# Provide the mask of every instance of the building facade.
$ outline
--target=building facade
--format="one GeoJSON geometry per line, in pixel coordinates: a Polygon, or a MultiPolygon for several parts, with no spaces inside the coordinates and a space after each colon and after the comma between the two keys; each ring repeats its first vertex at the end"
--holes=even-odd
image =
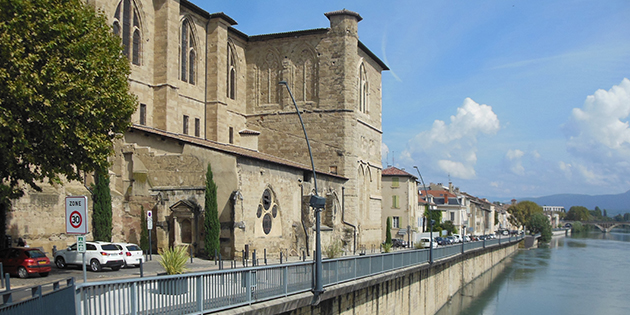
{"type": "Polygon", "coordinates": [[[415,241],[417,232],[421,232],[422,224],[420,220],[423,214],[418,204],[418,191],[417,178],[404,170],[393,167],[388,167],[382,171],[382,193],[383,199],[382,208],[382,222],[383,232],[381,236],[385,241],[386,233],[386,222],[387,218],[392,218],[392,237],[411,241],[415,241]]]}
{"type": "MultiPolygon", "coordinates": [[[[138,108],[132,119],[133,126],[116,144],[110,174],[113,208],[113,240],[135,242],[139,240],[141,212],[153,210],[155,224],[154,243],[158,249],[184,244],[192,246],[197,254],[202,254],[204,234],[203,217],[205,174],[210,164],[217,184],[222,255],[228,258],[238,256],[245,247],[276,253],[282,249],[289,255],[313,251],[313,212],[308,205],[308,197],[316,191],[304,134],[287,88],[278,82],[286,81],[301,111],[312,149],[318,184],[317,193],[328,199],[323,214],[323,245],[340,240],[347,250],[380,244],[382,235],[381,204],[381,72],[389,69],[358,39],[359,14],[346,10],[325,13],[331,27],[274,34],[250,36],[235,29],[236,21],[222,13],[210,14],[187,0],[88,0],[90,4],[105,14],[115,34],[121,37],[125,54],[131,62],[130,89],[138,98],[138,108]]],[[[74,238],[65,234],[63,197],[67,195],[89,195],[90,175],[84,183],[71,183],[58,187],[45,187],[42,193],[30,191],[14,203],[8,218],[8,234],[29,238],[32,245],[49,250],[74,243],[74,238]],[[40,213],[41,223],[32,222],[32,213],[40,213]]]]}

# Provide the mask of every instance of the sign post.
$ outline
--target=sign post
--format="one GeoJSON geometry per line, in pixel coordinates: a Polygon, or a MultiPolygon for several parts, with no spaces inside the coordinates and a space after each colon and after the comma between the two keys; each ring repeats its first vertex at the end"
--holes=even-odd
{"type": "Polygon", "coordinates": [[[151,232],[153,228],[153,224],[152,211],[150,210],[148,211],[147,212],[147,225],[149,241],[149,259],[147,260],[152,260],[152,255],[151,257],[152,252],[152,248],[151,241],[152,237],[151,236],[151,232]]]}
{"type": "Polygon", "coordinates": [[[85,237],[84,235],[88,233],[88,221],[87,212],[88,200],[86,196],[69,196],[65,198],[66,221],[66,234],[77,234],[77,252],[82,252],[83,272],[83,277],[84,283],[87,282],[86,263],[86,250],[85,237]]]}

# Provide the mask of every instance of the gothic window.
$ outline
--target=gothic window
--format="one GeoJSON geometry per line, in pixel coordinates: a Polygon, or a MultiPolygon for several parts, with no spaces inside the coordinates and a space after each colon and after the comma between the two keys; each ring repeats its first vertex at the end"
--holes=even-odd
{"type": "Polygon", "coordinates": [[[189,116],[185,115],[183,117],[183,133],[187,135],[188,134],[189,122],[189,116]]]}
{"type": "Polygon", "coordinates": [[[146,104],[140,104],[140,111],[139,115],[140,115],[139,123],[142,125],[146,125],[146,104]]]}
{"type": "Polygon", "coordinates": [[[308,49],[303,49],[295,65],[294,91],[296,100],[304,102],[310,101],[314,101],[315,97],[315,67],[314,54],[308,49]]]}
{"type": "Polygon", "coordinates": [[[196,72],[196,63],[195,42],[192,30],[192,24],[187,18],[182,22],[181,33],[180,56],[180,62],[181,70],[180,79],[191,84],[195,84],[196,72]]]}
{"type": "Polygon", "coordinates": [[[235,99],[236,95],[236,66],[235,53],[231,43],[228,43],[227,48],[227,57],[228,61],[227,68],[227,97],[231,99],[235,99]]]}
{"type": "Polygon", "coordinates": [[[129,58],[134,65],[140,65],[141,61],[141,39],[140,20],[137,8],[135,4],[132,0],[122,0],[118,5],[116,9],[112,26],[114,34],[122,37],[123,49],[123,54],[129,58]]]}
{"type": "Polygon", "coordinates": [[[369,87],[367,77],[367,75],[364,64],[361,64],[359,70],[359,110],[363,113],[368,113],[368,93],[369,87]]]}
{"type": "Polygon", "coordinates": [[[260,100],[262,104],[277,104],[279,88],[279,84],[278,84],[280,76],[279,73],[279,64],[274,54],[270,51],[267,55],[264,61],[263,65],[260,69],[260,100]]]}
{"type": "Polygon", "coordinates": [[[256,214],[257,218],[262,218],[262,225],[263,231],[265,235],[269,235],[273,228],[274,219],[278,216],[279,212],[279,208],[276,201],[270,188],[264,190],[259,206],[258,206],[256,214]]]}

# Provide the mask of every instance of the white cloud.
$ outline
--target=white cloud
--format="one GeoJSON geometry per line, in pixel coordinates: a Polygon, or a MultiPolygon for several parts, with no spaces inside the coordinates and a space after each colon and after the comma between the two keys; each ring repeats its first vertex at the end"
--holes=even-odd
{"type": "Polygon", "coordinates": [[[563,126],[567,139],[567,148],[570,153],[581,160],[581,162],[571,162],[572,166],[568,164],[561,166],[561,170],[581,177],[591,183],[600,183],[615,177],[630,175],[630,166],[627,162],[630,158],[630,127],[628,120],[630,113],[630,80],[624,78],[619,85],[615,85],[609,90],[597,90],[594,94],[587,97],[582,107],[573,109],[567,123],[563,126]]]}
{"type": "Polygon", "coordinates": [[[491,106],[479,104],[467,97],[457,110],[456,115],[451,116],[449,124],[441,120],[435,120],[430,130],[421,132],[409,140],[407,149],[401,155],[410,161],[421,161],[426,165],[439,168],[440,170],[457,178],[471,179],[476,177],[475,167],[477,160],[477,139],[482,134],[491,135],[496,134],[500,128],[500,123],[491,106]]]}
{"type": "Polygon", "coordinates": [[[517,175],[525,175],[525,169],[522,162],[522,157],[526,154],[522,151],[517,149],[515,150],[509,150],[506,154],[506,158],[505,158],[511,172],[517,175]]]}

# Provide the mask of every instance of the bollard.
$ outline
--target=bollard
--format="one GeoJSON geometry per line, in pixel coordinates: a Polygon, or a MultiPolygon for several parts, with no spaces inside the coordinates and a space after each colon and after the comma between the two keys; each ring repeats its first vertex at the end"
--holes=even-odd
{"type": "Polygon", "coordinates": [[[306,255],[304,250],[302,252],[302,256],[304,262],[306,259],[306,255]]]}
{"type": "Polygon", "coordinates": [[[214,249],[214,260],[216,266],[217,264],[217,251],[218,250],[214,249]]]}
{"type": "Polygon", "coordinates": [[[284,252],[280,251],[280,264],[284,263],[283,262],[283,253],[284,252]]]}
{"type": "Polygon", "coordinates": [[[52,256],[54,257],[56,253],[57,250],[56,245],[53,245],[52,252],[52,256]]]}
{"type": "Polygon", "coordinates": [[[140,276],[141,277],[143,277],[143,259],[141,258],[137,259],[139,260],[140,276]]]}
{"type": "Polygon", "coordinates": [[[246,262],[245,254],[245,250],[242,250],[242,265],[245,266],[245,260],[246,262]]]}
{"type": "Polygon", "coordinates": [[[223,270],[223,263],[222,259],[221,254],[218,254],[219,266],[219,270],[223,270]]]}
{"type": "Polygon", "coordinates": [[[264,252],[264,262],[266,266],[267,264],[267,252],[265,247],[264,252]]]}
{"type": "Polygon", "coordinates": [[[5,278],[5,285],[6,291],[10,291],[11,290],[10,281],[10,277],[9,273],[5,273],[7,274],[4,274],[5,278]]]}
{"type": "Polygon", "coordinates": [[[190,263],[193,263],[193,251],[192,247],[189,247],[190,251],[190,263]]]}
{"type": "Polygon", "coordinates": [[[256,249],[254,249],[252,255],[252,266],[257,266],[256,255],[256,249]]]}

